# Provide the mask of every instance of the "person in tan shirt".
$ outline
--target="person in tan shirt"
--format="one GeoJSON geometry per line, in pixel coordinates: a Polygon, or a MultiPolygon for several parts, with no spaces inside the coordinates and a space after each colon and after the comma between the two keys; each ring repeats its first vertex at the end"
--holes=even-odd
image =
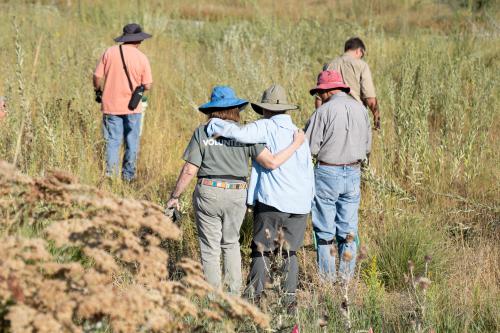
{"type": "MultiPolygon", "coordinates": [[[[380,114],[371,72],[367,63],[363,59],[366,52],[366,48],[362,40],[358,37],[354,37],[346,40],[344,49],[345,53],[341,56],[334,59],[324,66],[323,70],[334,70],[340,73],[345,83],[351,88],[350,95],[357,100],[361,102],[371,110],[374,120],[374,129],[380,129],[380,114]]],[[[315,103],[317,109],[322,104],[321,99],[316,98],[315,103]]]]}

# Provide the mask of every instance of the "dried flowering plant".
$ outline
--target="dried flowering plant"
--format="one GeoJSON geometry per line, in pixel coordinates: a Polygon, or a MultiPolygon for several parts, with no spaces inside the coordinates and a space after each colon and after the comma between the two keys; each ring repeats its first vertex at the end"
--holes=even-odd
{"type": "Polygon", "coordinates": [[[34,179],[20,174],[10,165],[0,161],[0,254],[0,330],[14,332],[77,332],[92,331],[106,324],[114,332],[170,332],[203,331],[203,325],[216,326],[218,331],[230,331],[234,327],[244,323],[253,327],[268,328],[268,318],[255,307],[238,298],[224,294],[204,281],[200,265],[190,260],[183,260],[176,266],[185,273],[179,281],[168,279],[168,254],[162,245],[166,240],[178,240],[182,233],[163,213],[161,207],[150,202],[119,198],[89,186],[78,184],[71,175],[55,171],[40,179],[34,179]],[[30,238],[19,230],[32,230],[30,238]]]}
{"type": "Polygon", "coordinates": [[[432,328],[426,326],[427,318],[427,292],[431,284],[431,279],[430,281],[428,266],[432,258],[429,254],[424,256],[425,267],[424,274],[417,276],[415,274],[415,266],[412,260],[408,260],[408,268],[409,274],[407,277],[409,298],[413,306],[413,310],[410,315],[412,319],[411,322],[413,331],[418,333],[427,331],[430,329],[432,332],[432,328]]]}

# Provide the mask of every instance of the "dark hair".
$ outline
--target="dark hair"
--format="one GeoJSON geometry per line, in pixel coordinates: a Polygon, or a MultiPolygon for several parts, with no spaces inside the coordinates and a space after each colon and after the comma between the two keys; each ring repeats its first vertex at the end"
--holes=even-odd
{"type": "Polygon", "coordinates": [[[345,42],[345,44],[344,51],[355,50],[359,48],[361,48],[364,52],[366,49],[365,45],[363,42],[359,37],[353,37],[349,39],[345,42]]]}
{"type": "Polygon", "coordinates": [[[240,109],[238,108],[233,108],[229,109],[221,109],[211,112],[208,116],[209,119],[214,118],[218,118],[224,120],[229,120],[237,122],[241,121],[240,120],[240,109]]]}
{"type": "Polygon", "coordinates": [[[287,114],[287,113],[286,109],[285,111],[271,111],[264,109],[262,109],[262,113],[264,116],[264,112],[265,113],[271,116],[271,117],[276,115],[287,114]]]}

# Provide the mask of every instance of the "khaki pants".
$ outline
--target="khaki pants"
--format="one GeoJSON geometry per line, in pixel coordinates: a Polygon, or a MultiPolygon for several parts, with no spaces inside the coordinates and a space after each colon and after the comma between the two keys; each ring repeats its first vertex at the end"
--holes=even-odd
{"type": "Polygon", "coordinates": [[[241,291],[242,276],[241,271],[241,259],[239,239],[241,226],[245,215],[247,189],[224,189],[198,184],[195,189],[193,196],[193,202],[200,246],[201,260],[206,280],[212,285],[218,288],[222,287],[220,256],[222,252],[224,271],[224,281],[228,286],[231,293],[239,295],[241,291]]]}

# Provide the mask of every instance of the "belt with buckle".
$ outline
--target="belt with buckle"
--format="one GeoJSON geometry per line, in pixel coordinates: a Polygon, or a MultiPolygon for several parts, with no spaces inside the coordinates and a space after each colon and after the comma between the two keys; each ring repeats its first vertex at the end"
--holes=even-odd
{"type": "Polygon", "coordinates": [[[349,166],[355,166],[360,165],[361,162],[360,161],[350,162],[352,163],[341,164],[337,164],[327,163],[322,161],[318,161],[318,163],[319,165],[328,166],[344,167],[349,166]]]}
{"type": "Polygon", "coordinates": [[[247,183],[234,183],[223,181],[219,181],[203,178],[202,178],[198,180],[198,184],[214,187],[226,189],[246,189],[247,187],[247,183]]]}

